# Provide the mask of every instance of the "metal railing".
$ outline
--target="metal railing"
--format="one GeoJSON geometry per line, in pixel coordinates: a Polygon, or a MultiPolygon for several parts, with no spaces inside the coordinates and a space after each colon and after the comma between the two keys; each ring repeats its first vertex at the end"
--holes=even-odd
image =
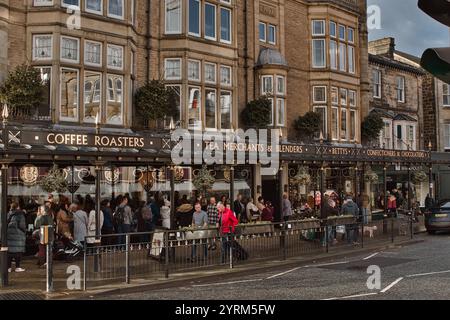
{"type": "Polygon", "coordinates": [[[350,217],[330,217],[326,220],[314,219],[276,223],[239,225],[233,234],[220,235],[217,228],[186,230],[163,230],[147,233],[105,235],[101,236],[101,244],[91,246],[85,244],[93,241],[96,237],[87,237],[85,242],[84,261],[84,288],[110,284],[116,281],[130,283],[131,280],[168,278],[171,273],[217,268],[232,268],[236,265],[270,259],[284,260],[290,258],[332,252],[342,248],[359,248],[370,245],[394,242],[413,238],[413,217],[406,212],[387,215],[381,214],[365,216],[361,219],[350,217]]]}

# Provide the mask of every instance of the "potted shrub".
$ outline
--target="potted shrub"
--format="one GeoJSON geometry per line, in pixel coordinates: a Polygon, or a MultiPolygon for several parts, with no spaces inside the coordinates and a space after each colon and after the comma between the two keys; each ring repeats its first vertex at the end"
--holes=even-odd
{"type": "Polygon", "coordinates": [[[39,70],[26,64],[24,64],[17,67],[12,71],[9,74],[3,85],[0,86],[0,101],[7,103],[13,116],[17,113],[20,114],[30,115],[36,113],[41,102],[42,94],[44,86],[39,70]]]}
{"type": "Polygon", "coordinates": [[[368,144],[372,144],[378,140],[380,136],[380,134],[384,127],[384,123],[382,118],[376,113],[370,113],[364,120],[361,125],[361,134],[363,141],[364,141],[368,144]]]}
{"type": "Polygon", "coordinates": [[[322,121],[323,123],[322,115],[318,113],[312,111],[307,113],[303,116],[300,116],[294,123],[294,128],[297,134],[297,137],[306,142],[310,142],[313,141],[315,135],[319,134],[321,129],[322,121]]]}
{"type": "Polygon", "coordinates": [[[157,123],[166,118],[179,118],[179,112],[176,101],[176,93],[171,89],[166,87],[163,81],[159,80],[152,80],[137,90],[135,94],[135,102],[136,112],[141,122],[140,124],[146,127],[159,127],[157,123]]]}
{"type": "Polygon", "coordinates": [[[241,116],[242,123],[248,128],[262,129],[266,128],[270,125],[271,121],[272,108],[272,104],[268,96],[263,96],[253,101],[249,102],[244,110],[242,111],[241,116]]]}

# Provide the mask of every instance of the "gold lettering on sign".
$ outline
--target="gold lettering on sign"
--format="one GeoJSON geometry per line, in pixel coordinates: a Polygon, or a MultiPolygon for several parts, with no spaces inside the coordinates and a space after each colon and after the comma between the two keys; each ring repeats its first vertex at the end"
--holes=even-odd
{"type": "Polygon", "coordinates": [[[276,17],[276,8],[263,4],[260,4],[260,13],[264,15],[272,17],[276,17]]]}

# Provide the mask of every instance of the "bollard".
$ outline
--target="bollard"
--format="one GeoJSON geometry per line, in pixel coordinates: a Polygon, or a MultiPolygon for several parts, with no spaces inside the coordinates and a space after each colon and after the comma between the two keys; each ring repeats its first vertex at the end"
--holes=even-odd
{"type": "Polygon", "coordinates": [[[130,284],[130,255],[130,236],[128,233],[126,236],[126,262],[126,284],[130,284]]]}
{"type": "Polygon", "coordinates": [[[229,253],[230,259],[230,269],[233,269],[233,252],[232,239],[233,241],[231,233],[229,233],[228,236],[229,253]]]}
{"type": "Polygon", "coordinates": [[[53,292],[53,258],[53,252],[52,250],[53,246],[54,234],[54,230],[53,226],[42,226],[40,229],[40,241],[41,245],[46,245],[46,259],[47,263],[46,274],[46,292],[49,293],[53,292]]]}

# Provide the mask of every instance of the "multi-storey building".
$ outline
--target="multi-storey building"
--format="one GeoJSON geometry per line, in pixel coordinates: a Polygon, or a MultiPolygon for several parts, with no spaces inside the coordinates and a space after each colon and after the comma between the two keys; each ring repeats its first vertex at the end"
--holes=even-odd
{"type": "MultiPolygon", "coordinates": [[[[296,133],[291,127],[295,119],[309,111],[314,111],[323,115],[322,136],[331,143],[341,145],[360,145],[360,121],[368,112],[367,100],[369,93],[367,51],[366,1],[272,0],[241,1],[233,0],[167,0],[155,1],[133,0],[78,0],[26,1],[0,0],[0,39],[4,45],[0,49],[0,79],[20,64],[27,63],[40,69],[46,88],[40,107],[26,112],[10,109],[9,122],[18,125],[22,130],[40,128],[51,131],[74,132],[93,132],[95,127],[105,134],[133,134],[136,111],[133,106],[133,94],[138,87],[153,79],[161,79],[176,92],[180,118],[174,121],[177,126],[192,129],[228,131],[240,127],[240,114],[248,102],[262,95],[269,95],[272,102],[271,127],[282,129],[284,139],[295,139],[296,133]]],[[[244,167],[241,172],[247,179],[239,190],[256,195],[262,189],[271,190],[276,184],[275,177],[263,182],[259,173],[259,165],[249,169],[244,167]]],[[[155,168],[170,160],[166,154],[150,157],[146,153],[135,155],[134,159],[147,167],[155,168]]],[[[71,164],[81,157],[82,150],[70,145],[74,152],[71,164]]],[[[118,158],[108,164],[119,167],[124,164],[118,158]]],[[[289,169],[285,170],[283,179],[286,186],[289,169]]],[[[185,170],[184,177],[190,177],[192,172],[185,170]]],[[[97,153],[97,160],[107,158],[97,153]]],[[[228,182],[223,173],[223,182],[228,182]]]]}

